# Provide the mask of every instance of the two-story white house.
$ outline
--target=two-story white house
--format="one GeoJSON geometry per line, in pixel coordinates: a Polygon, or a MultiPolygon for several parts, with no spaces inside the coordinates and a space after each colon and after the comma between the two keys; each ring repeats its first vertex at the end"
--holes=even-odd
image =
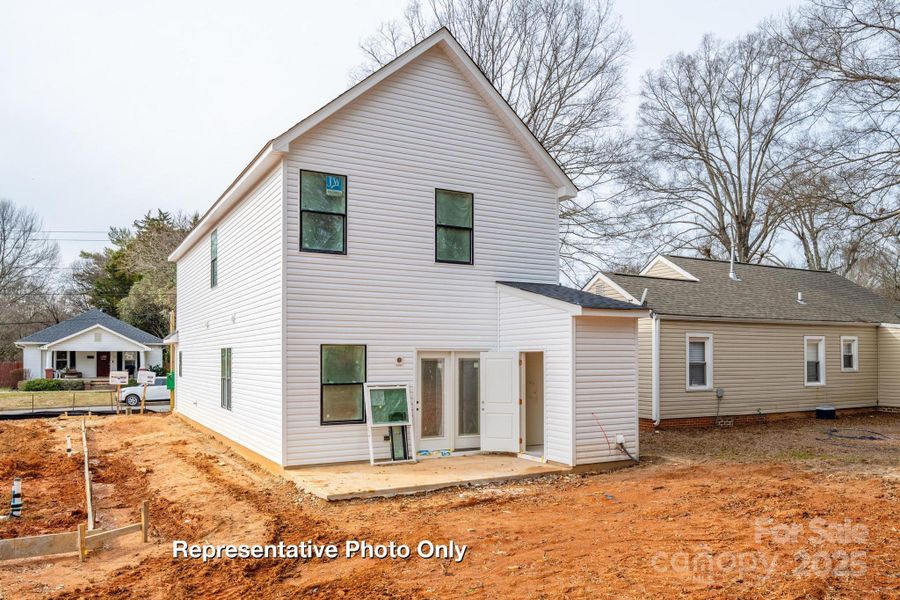
{"type": "MultiPolygon", "coordinates": [[[[277,467],[369,459],[363,383],[406,382],[414,401],[416,449],[494,451],[526,454],[569,465],[626,459],[616,439],[635,457],[638,449],[636,324],[649,313],[638,305],[559,286],[559,200],[575,196],[576,188],[446,29],[442,29],[264,146],[169,259],[177,263],[176,411],[182,416],[225,437],[277,467]]],[[[380,431],[374,452],[388,458],[392,448],[380,431]]]]}

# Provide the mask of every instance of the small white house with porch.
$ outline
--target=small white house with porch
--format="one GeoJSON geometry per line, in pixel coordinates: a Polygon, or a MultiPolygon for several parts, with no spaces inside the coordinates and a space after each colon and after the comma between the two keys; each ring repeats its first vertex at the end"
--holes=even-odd
{"type": "Polygon", "coordinates": [[[106,379],[111,371],[126,370],[133,374],[140,368],[161,365],[162,361],[163,340],[107,314],[98,309],[93,309],[20,339],[15,345],[23,350],[23,366],[26,371],[26,379],[47,378],[106,379]]]}
{"type": "MultiPolygon", "coordinates": [[[[176,413],[279,468],[369,460],[370,450],[365,401],[365,384],[401,384],[409,390],[416,453],[442,456],[490,451],[568,466],[628,460],[638,454],[637,392],[638,388],[637,320],[650,314],[643,306],[559,285],[559,202],[577,195],[577,188],[497,92],[447,29],[441,29],[283,134],[269,140],[169,258],[177,265],[176,413]]],[[[397,436],[386,428],[374,432],[373,452],[377,460],[395,458],[397,436]]]]}

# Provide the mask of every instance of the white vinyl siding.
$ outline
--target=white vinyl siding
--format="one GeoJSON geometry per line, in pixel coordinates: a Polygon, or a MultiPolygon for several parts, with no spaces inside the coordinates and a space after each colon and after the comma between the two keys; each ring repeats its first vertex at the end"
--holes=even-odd
{"type": "Polygon", "coordinates": [[[232,211],[217,224],[219,267],[217,286],[210,288],[210,236],[200,242],[177,262],[178,324],[179,348],[189,359],[190,365],[178,379],[176,410],[200,424],[216,431],[249,449],[279,464],[283,463],[282,442],[282,263],[283,249],[282,172],[280,166],[264,177],[232,211]],[[231,411],[221,408],[221,348],[232,348],[231,411]]]}
{"type": "MultiPolygon", "coordinates": [[[[369,459],[366,425],[320,425],[319,349],[321,344],[367,345],[367,381],[407,383],[415,401],[417,352],[431,350],[489,351],[497,344],[497,280],[558,282],[558,191],[440,48],[433,49],[294,142],[284,162],[286,225],[286,340],[287,464],[294,465],[369,459]],[[301,169],[347,175],[347,233],[346,256],[299,251],[299,179],[301,169]],[[474,241],[475,265],[435,263],[435,192],[436,188],[471,192],[475,199],[474,241]]],[[[388,457],[389,445],[378,438],[375,455],[388,457]]],[[[547,458],[569,458],[570,451],[547,458]]],[[[236,412],[241,399],[235,390],[236,412]]]]}
{"type": "Polygon", "coordinates": [[[548,460],[575,465],[573,429],[572,355],[574,330],[573,317],[564,307],[558,308],[542,301],[536,296],[534,301],[502,287],[498,287],[499,305],[495,304],[495,310],[499,310],[499,351],[543,352],[544,370],[544,455],[548,460]]]}
{"type": "Polygon", "coordinates": [[[620,317],[590,317],[580,316],[575,318],[575,407],[576,465],[608,461],[627,460],[627,456],[616,447],[616,438],[619,433],[625,437],[625,446],[633,456],[638,457],[638,370],[637,325],[635,319],[620,317]]]}

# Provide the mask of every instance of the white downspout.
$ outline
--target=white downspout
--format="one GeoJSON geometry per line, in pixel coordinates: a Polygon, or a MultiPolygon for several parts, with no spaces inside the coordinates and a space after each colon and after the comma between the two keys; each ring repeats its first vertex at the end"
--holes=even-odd
{"type": "Polygon", "coordinates": [[[659,376],[660,333],[660,321],[657,313],[651,312],[652,331],[651,358],[652,390],[652,418],[654,426],[658,426],[661,420],[660,415],[659,376]]]}

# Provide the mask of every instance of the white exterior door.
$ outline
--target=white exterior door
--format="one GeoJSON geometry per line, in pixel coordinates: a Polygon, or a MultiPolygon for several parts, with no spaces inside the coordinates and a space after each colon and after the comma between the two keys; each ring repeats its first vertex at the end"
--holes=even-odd
{"type": "Polygon", "coordinates": [[[519,452],[519,352],[486,352],[481,354],[480,363],[481,407],[480,434],[482,451],[510,452],[519,452]]]}

